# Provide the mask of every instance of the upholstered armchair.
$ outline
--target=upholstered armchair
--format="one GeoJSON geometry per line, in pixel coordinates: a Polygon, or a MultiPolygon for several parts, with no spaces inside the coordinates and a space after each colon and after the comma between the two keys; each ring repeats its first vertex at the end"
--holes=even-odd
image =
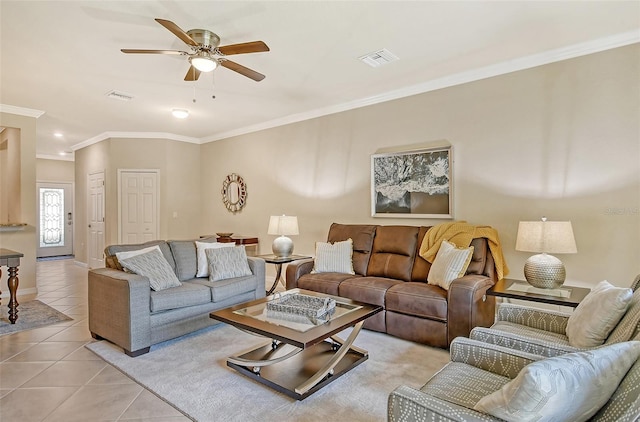
{"type": "MultiPolygon", "coordinates": [[[[548,357],[561,355],[567,353],[591,349],[600,345],[591,345],[581,347],[570,341],[567,330],[571,314],[533,308],[511,304],[503,303],[498,305],[496,321],[490,328],[476,327],[470,332],[470,338],[504,347],[513,348],[530,353],[548,357]]],[[[630,340],[640,336],[640,274],[632,283],[631,288],[634,292],[623,315],[607,335],[602,345],[608,345],[630,340]]],[[[598,311],[608,314],[612,311],[602,305],[598,311]]],[[[598,319],[595,313],[587,312],[586,316],[591,318],[598,319]]]]}
{"type": "MultiPolygon", "coordinates": [[[[537,417],[546,412],[547,421],[563,412],[562,406],[573,406],[573,411],[590,415],[589,421],[638,420],[640,414],[640,342],[626,342],[586,352],[574,353],[552,358],[546,358],[516,350],[459,337],[451,343],[451,362],[434,375],[419,389],[403,385],[396,388],[390,395],[388,401],[388,422],[428,421],[461,421],[478,422],[483,421],[522,420],[522,415],[537,417]],[[595,367],[601,366],[600,373],[592,374],[595,380],[591,383],[579,378],[576,382],[582,387],[586,387],[586,391],[576,391],[576,385],[556,385],[546,391],[538,383],[541,371],[548,371],[548,382],[561,384],[574,376],[557,376],[558,372],[575,370],[577,366],[591,368],[593,362],[595,367]],[[518,394],[524,395],[525,408],[535,399],[539,400],[542,404],[521,414],[513,401],[502,407],[502,411],[508,413],[516,409],[516,413],[498,418],[495,409],[500,409],[500,399],[517,400],[518,394]],[[575,393],[579,396],[574,401],[566,398],[575,393]]],[[[580,374],[584,374],[590,370],[576,370],[580,374]]]]}

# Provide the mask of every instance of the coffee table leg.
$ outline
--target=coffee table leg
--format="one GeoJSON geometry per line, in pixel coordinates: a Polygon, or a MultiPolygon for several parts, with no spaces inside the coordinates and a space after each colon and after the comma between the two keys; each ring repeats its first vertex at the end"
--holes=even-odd
{"type": "MultiPolygon", "coordinates": [[[[281,362],[294,356],[298,354],[303,351],[303,349],[295,347],[292,351],[284,355],[274,359],[254,360],[247,359],[235,356],[230,357],[226,360],[237,365],[248,367],[253,367],[253,373],[259,373],[260,367],[265,366],[271,365],[276,363],[281,362]]],[[[286,345],[286,343],[272,343],[272,348],[274,351],[282,346],[286,345]]]]}
{"type": "MultiPolygon", "coordinates": [[[[322,368],[306,381],[295,388],[295,392],[299,394],[304,394],[307,392],[328,375],[333,374],[333,369],[347,353],[350,350],[354,349],[353,344],[363,325],[364,321],[359,321],[354,327],[348,338],[344,342],[340,341],[342,345],[332,358],[322,368]]],[[[358,349],[366,355],[368,352],[358,349]]]]}

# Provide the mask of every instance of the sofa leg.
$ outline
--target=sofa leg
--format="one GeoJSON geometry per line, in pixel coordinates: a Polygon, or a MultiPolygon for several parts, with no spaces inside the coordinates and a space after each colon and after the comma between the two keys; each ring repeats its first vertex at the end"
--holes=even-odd
{"type": "Polygon", "coordinates": [[[135,351],[132,351],[124,350],[125,354],[131,357],[136,357],[147,353],[150,351],[150,347],[146,347],[135,351]]]}
{"type": "Polygon", "coordinates": [[[102,337],[95,333],[91,332],[91,335],[93,339],[98,340],[106,340],[106,339],[102,337]]]}

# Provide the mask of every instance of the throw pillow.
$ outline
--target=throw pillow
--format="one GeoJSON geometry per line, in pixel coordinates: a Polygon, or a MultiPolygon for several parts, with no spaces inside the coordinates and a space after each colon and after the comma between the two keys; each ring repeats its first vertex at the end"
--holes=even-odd
{"type": "Polygon", "coordinates": [[[332,243],[316,242],[316,254],[314,262],[314,267],[310,273],[325,273],[329,272],[349,274],[355,274],[353,266],[353,241],[350,237],[348,240],[332,243]]]}
{"type": "Polygon", "coordinates": [[[607,402],[640,354],[640,342],[625,342],[583,352],[578,352],[541,360],[527,365],[515,378],[500,389],[480,399],[474,409],[508,421],[524,422],[529,421],[586,421],[592,416],[607,402]]]}
{"type": "Polygon", "coordinates": [[[472,257],[474,249],[473,246],[465,248],[457,248],[456,245],[446,240],[443,240],[428,274],[427,279],[428,284],[437,285],[448,291],[452,281],[463,276],[466,272],[472,257]]]}
{"type": "Polygon", "coordinates": [[[640,289],[635,291],[629,304],[627,311],[617,324],[608,337],[605,343],[610,344],[631,340],[636,332],[640,331],[640,289]]]}
{"type": "Polygon", "coordinates": [[[632,297],[632,290],[628,288],[618,288],[605,281],[601,281],[583,300],[576,308],[567,321],[566,334],[571,346],[582,348],[596,347],[602,345],[609,334],[615,327],[627,310],[632,297]]]}
{"type": "Polygon", "coordinates": [[[181,286],[182,284],[179,280],[160,250],[158,249],[124,259],[120,261],[123,267],[139,275],[145,276],[149,279],[151,288],[155,291],[159,291],[173,287],[181,286]]]}
{"type": "Polygon", "coordinates": [[[215,281],[238,277],[248,276],[252,275],[247,259],[246,252],[244,246],[240,246],[231,248],[222,247],[224,248],[205,249],[205,253],[209,264],[209,281],[215,281]]]}
{"type": "Polygon", "coordinates": [[[131,257],[149,252],[153,250],[157,250],[161,252],[161,251],[158,245],[154,245],[156,246],[153,246],[136,250],[129,251],[117,252],[115,254],[118,261],[119,263],[122,259],[126,259],[131,257]]]}
{"type": "Polygon", "coordinates": [[[197,270],[196,277],[209,277],[209,265],[205,251],[207,249],[211,249],[229,247],[235,247],[235,243],[204,242],[195,241],[197,256],[197,270]]]}

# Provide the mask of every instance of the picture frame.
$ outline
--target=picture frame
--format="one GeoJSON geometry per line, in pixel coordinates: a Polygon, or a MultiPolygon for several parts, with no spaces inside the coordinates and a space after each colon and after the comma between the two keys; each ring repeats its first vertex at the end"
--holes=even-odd
{"type": "Polygon", "coordinates": [[[376,217],[399,218],[420,218],[453,219],[452,146],[448,145],[407,151],[371,154],[371,216],[376,217]]]}

